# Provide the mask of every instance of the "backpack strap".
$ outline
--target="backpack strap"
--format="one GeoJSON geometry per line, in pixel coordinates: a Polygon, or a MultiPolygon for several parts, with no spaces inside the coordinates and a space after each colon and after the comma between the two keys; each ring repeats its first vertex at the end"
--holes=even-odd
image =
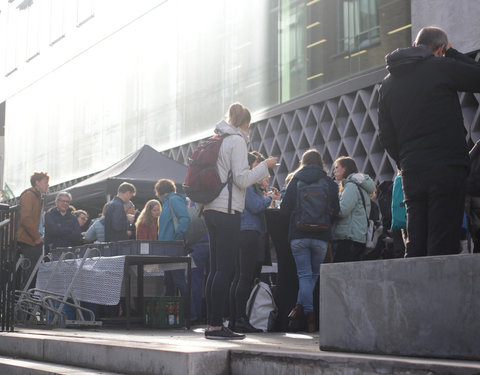
{"type": "Polygon", "coordinates": [[[367,211],[364,197],[363,196],[361,189],[359,185],[355,183],[356,187],[357,186],[362,202],[364,208],[367,221],[367,228],[368,226],[369,218],[367,214],[367,211]]]}
{"type": "Polygon", "coordinates": [[[232,199],[233,181],[233,174],[231,169],[228,173],[227,180],[227,187],[229,192],[228,205],[228,213],[230,214],[232,210],[232,199]]]}

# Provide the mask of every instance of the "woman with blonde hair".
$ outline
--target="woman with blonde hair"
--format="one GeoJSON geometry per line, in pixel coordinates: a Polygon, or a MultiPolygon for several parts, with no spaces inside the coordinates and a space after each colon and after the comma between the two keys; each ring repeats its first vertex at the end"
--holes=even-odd
{"type": "Polygon", "coordinates": [[[152,199],[147,202],[140,214],[136,222],[136,240],[157,240],[158,236],[158,219],[161,213],[161,206],[159,200],[152,199]]]}
{"type": "Polygon", "coordinates": [[[361,260],[361,256],[365,250],[366,238],[368,226],[367,219],[370,213],[370,199],[369,195],[375,191],[375,182],[366,174],[359,173],[354,160],[349,157],[341,157],[334,161],[334,175],[336,180],[339,181],[339,193],[340,211],[334,225],[333,231],[334,249],[334,262],[342,262],[357,261],[361,260]]]}
{"type": "Polygon", "coordinates": [[[249,110],[244,106],[238,103],[234,103],[228,108],[228,121],[222,120],[216,125],[215,133],[226,136],[221,145],[216,165],[221,181],[228,181],[231,175],[231,183],[227,183],[216,199],[204,206],[205,219],[210,239],[210,271],[207,281],[206,289],[207,311],[207,329],[204,334],[207,339],[226,340],[237,340],[245,338],[245,335],[238,334],[223,326],[224,308],[228,300],[230,285],[233,277],[239,246],[241,215],[245,207],[245,195],[247,187],[261,180],[269,175],[268,169],[274,168],[277,161],[277,157],[269,157],[250,170],[247,159],[248,149],[247,150],[248,134],[251,118],[249,110]]]}

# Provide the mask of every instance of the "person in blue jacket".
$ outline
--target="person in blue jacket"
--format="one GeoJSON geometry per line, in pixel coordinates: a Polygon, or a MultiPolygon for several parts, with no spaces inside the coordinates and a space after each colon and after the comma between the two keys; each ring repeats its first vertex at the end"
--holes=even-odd
{"type": "MultiPolygon", "coordinates": [[[[183,241],[190,223],[190,217],[187,208],[187,201],[185,196],[176,193],[175,183],[169,179],[160,179],[155,186],[155,192],[162,204],[162,212],[159,218],[159,224],[158,241],[183,241]]],[[[187,294],[184,270],[165,271],[166,284],[167,286],[166,295],[174,295],[174,288],[172,284],[179,288],[182,296],[186,296],[187,294]]]]}
{"type": "MultiPolygon", "coordinates": [[[[265,196],[258,183],[247,187],[245,198],[245,208],[241,215],[241,227],[238,256],[235,265],[235,275],[230,288],[230,327],[234,332],[249,333],[262,332],[262,329],[257,329],[249,323],[246,313],[246,304],[251,290],[254,277],[257,266],[258,253],[264,251],[264,247],[261,241],[262,236],[266,231],[266,226],[264,214],[265,210],[271,205],[272,200],[280,198],[280,194],[277,190],[269,196],[265,196]]],[[[262,154],[255,152],[248,153],[248,160],[250,168],[253,168],[265,159],[262,154]]]]}

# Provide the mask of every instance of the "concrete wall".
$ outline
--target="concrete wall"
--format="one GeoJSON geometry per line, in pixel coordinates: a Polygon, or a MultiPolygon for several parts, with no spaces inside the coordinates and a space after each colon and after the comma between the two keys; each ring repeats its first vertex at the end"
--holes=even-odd
{"type": "Polygon", "coordinates": [[[327,264],[321,266],[320,285],[320,349],[327,350],[459,359],[480,359],[480,258],[480,254],[457,255],[390,260],[327,264]]]}
{"type": "Polygon", "coordinates": [[[480,14],[480,1],[476,0],[411,0],[412,20],[412,36],[413,41],[421,27],[433,25],[440,27],[445,30],[453,47],[460,51],[465,53],[475,51],[480,49],[480,23],[477,21],[480,14]]]}

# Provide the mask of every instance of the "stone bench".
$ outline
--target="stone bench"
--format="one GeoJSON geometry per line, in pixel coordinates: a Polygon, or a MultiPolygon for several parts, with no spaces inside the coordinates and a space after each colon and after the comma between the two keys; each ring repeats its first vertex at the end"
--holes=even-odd
{"type": "Polygon", "coordinates": [[[480,360],[480,254],[467,254],[404,259],[327,264],[321,266],[320,285],[320,349],[325,350],[442,358],[480,360]]]}

